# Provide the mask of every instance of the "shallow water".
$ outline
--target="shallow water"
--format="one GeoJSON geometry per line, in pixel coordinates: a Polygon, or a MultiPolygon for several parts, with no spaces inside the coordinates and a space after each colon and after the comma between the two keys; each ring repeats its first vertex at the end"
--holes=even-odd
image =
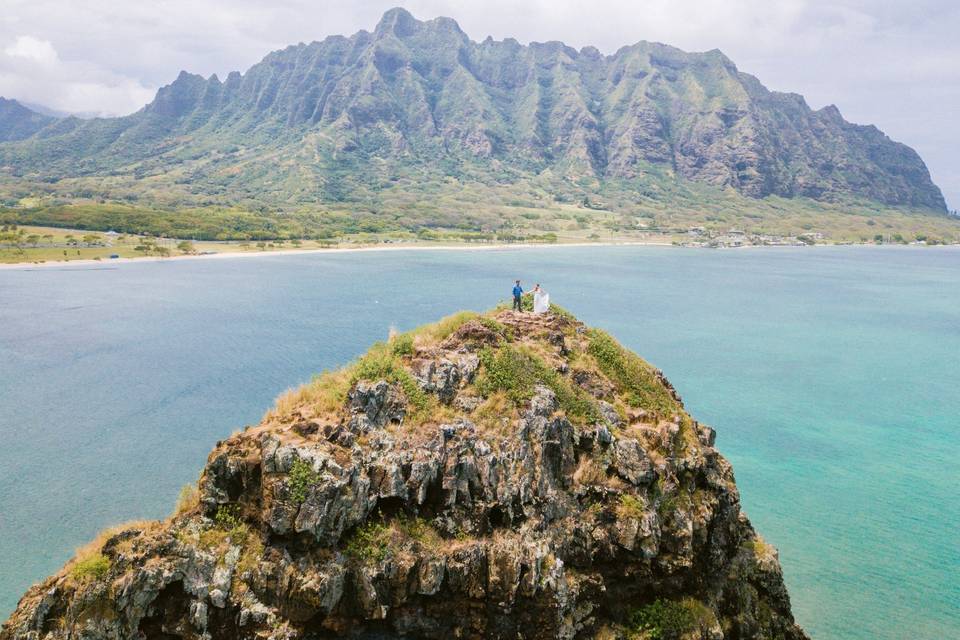
{"type": "Polygon", "coordinates": [[[279,392],[356,356],[393,326],[404,330],[463,308],[484,309],[507,297],[514,276],[542,282],[554,302],[607,330],[665,371],[695,417],[718,428],[718,448],[733,461],[744,506],[759,531],[779,549],[796,616],[815,638],[960,638],[960,503],[956,495],[960,471],[960,251],[952,248],[786,248],[715,252],[643,247],[554,248],[522,250],[321,254],[0,271],[0,618],[5,617],[27,585],[56,570],[73,551],[104,526],[135,518],[166,516],[181,485],[195,480],[214,441],[259,418],[279,392]]]}

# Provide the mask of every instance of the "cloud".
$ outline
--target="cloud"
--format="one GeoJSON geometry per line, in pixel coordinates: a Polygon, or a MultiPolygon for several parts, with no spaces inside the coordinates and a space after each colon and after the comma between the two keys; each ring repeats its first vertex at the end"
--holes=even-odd
{"type": "Polygon", "coordinates": [[[10,57],[21,58],[49,67],[59,63],[59,57],[53,46],[50,42],[29,36],[20,36],[10,45],[4,49],[4,54],[10,57]]]}
{"type": "Polygon", "coordinates": [[[90,114],[107,114],[128,113],[139,108],[152,97],[154,91],[142,85],[138,80],[120,75],[86,61],[63,61],[51,41],[28,35],[19,35],[0,51],[0,94],[60,111],[90,114]]]}

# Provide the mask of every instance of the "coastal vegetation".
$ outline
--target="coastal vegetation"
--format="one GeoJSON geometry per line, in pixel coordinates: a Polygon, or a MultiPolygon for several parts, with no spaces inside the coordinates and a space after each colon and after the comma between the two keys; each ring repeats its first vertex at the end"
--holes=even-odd
{"type": "Polygon", "coordinates": [[[402,515],[385,522],[371,521],[358,528],[345,544],[345,552],[348,557],[360,563],[380,563],[390,556],[397,555],[400,550],[410,543],[421,549],[435,552],[445,545],[450,546],[425,519],[402,515]]]}
{"type": "MultiPolygon", "coordinates": [[[[329,226],[317,232],[296,223],[298,214],[282,215],[283,225],[271,225],[271,231],[245,229],[231,232],[188,224],[176,225],[133,224],[116,226],[110,213],[89,218],[85,214],[75,215],[70,206],[60,209],[72,213],[68,216],[35,215],[17,210],[0,210],[0,262],[33,262],[142,257],[163,257],[229,252],[248,253],[300,249],[323,249],[378,246],[468,246],[501,244],[646,243],[700,246],[735,246],[773,244],[921,244],[928,245],[960,243],[960,219],[916,215],[905,211],[859,208],[827,210],[815,205],[818,211],[783,215],[764,214],[761,206],[750,216],[735,213],[701,216],[675,211],[664,227],[662,218],[642,218],[610,212],[577,213],[565,207],[544,211],[535,220],[505,212],[497,226],[468,228],[434,227],[367,225],[367,231],[353,231],[353,226],[329,226]]],[[[797,206],[797,202],[787,201],[786,209],[797,206]]],[[[192,214],[202,219],[203,211],[192,214]]]]}
{"type": "Polygon", "coordinates": [[[173,514],[174,517],[188,513],[196,509],[199,505],[199,492],[197,488],[194,484],[187,484],[182,487],[177,499],[173,514]]]}
{"type": "Polygon", "coordinates": [[[537,385],[545,385],[555,393],[560,406],[567,414],[582,420],[595,419],[599,414],[595,402],[583,390],[571,385],[566,379],[550,367],[534,352],[527,348],[517,348],[507,344],[495,350],[486,347],[478,353],[483,370],[477,381],[477,390],[486,397],[501,391],[517,406],[522,406],[533,397],[537,385]]]}
{"type": "MultiPolygon", "coordinates": [[[[248,211],[238,208],[146,208],[141,205],[100,203],[42,204],[43,198],[25,198],[28,206],[0,207],[0,225],[34,229],[44,235],[66,229],[77,237],[94,232],[112,231],[123,235],[193,241],[199,251],[230,247],[233,251],[284,248],[327,248],[352,244],[402,243],[407,244],[550,244],[570,242],[635,242],[721,244],[732,230],[744,244],[897,243],[949,244],[960,242],[960,217],[922,215],[907,209],[854,201],[831,203],[771,196],[758,200],[696,184],[695,193],[684,199],[665,198],[663,202],[612,200],[600,210],[561,202],[542,192],[519,207],[503,203],[506,198],[492,194],[487,200],[467,199],[461,191],[454,192],[446,206],[444,198],[417,197],[415,206],[395,209],[389,198],[376,210],[395,212],[388,216],[359,207],[248,211]]],[[[39,248],[24,238],[0,237],[0,261],[16,253],[54,261],[60,255],[48,241],[41,241],[39,248]]],[[[179,253],[173,241],[172,253],[179,253]]]]}

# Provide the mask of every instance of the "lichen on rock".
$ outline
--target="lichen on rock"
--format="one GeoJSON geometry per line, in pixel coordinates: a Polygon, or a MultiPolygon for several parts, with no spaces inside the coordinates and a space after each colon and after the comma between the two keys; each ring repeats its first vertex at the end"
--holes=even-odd
{"type": "Polygon", "coordinates": [[[690,417],[664,375],[599,331],[588,329],[561,309],[537,316],[500,310],[485,314],[461,314],[378,345],[358,361],[281,398],[260,424],[219,443],[210,455],[195,499],[166,521],[120,528],[91,546],[88,574],[75,569],[82,557],[28,592],[0,632],[1,640],[171,638],[198,639],[279,638],[690,638],[806,638],[793,620],[775,549],[760,539],[741,510],[731,466],[714,448],[715,431],[690,417]]]}

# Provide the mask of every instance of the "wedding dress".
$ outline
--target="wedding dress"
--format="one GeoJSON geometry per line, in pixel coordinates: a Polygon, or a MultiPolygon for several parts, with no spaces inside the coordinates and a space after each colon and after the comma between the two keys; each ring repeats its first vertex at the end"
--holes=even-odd
{"type": "Polygon", "coordinates": [[[534,306],[534,313],[544,313],[548,311],[549,307],[549,293],[539,290],[534,292],[533,304],[534,306]]]}

